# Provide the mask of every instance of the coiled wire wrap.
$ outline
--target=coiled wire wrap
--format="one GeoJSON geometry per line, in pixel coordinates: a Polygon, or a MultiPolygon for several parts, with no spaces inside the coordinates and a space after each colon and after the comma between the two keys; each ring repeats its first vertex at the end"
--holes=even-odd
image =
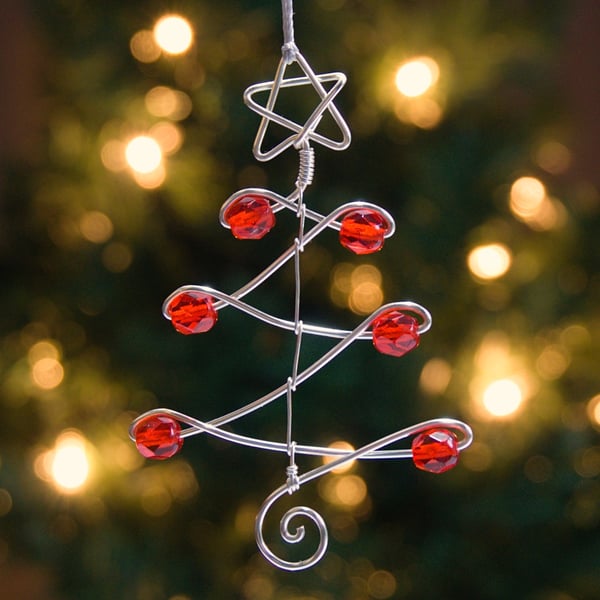
{"type": "Polygon", "coordinates": [[[314,154],[314,149],[306,144],[304,147],[299,150],[299,171],[296,183],[297,188],[303,190],[311,184],[313,180],[315,159],[314,154]]]}

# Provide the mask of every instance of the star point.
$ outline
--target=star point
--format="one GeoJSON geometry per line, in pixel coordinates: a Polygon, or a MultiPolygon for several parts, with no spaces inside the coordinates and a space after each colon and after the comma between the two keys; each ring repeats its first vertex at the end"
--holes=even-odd
{"type": "Polygon", "coordinates": [[[247,88],[244,94],[244,100],[247,106],[262,117],[253,146],[253,152],[256,159],[262,161],[270,160],[290,147],[300,148],[312,141],[334,150],[343,150],[349,146],[351,139],[349,127],[333,101],[346,83],[346,77],[343,73],[337,72],[316,75],[301,53],[296,52],[292,60],[283,56],[280,62],[274,80],[253,85],[247,88]],[[291,87],[304,86],[312,85],[321,100],[303,125],[276,113],[274,109],[280,89],[291,87]],[[263,149],[265,135],[271,121],[291,131],[290,135],[268,150],[263,149]],[[317,128],[323,116],[327,111],[340,130],[341,136],[338,141],[317,132],[317,128]],[[303,76],[285,79],[285,71],[291,62],[296,62],[304,74],[303,76]],[[269,91],[269,96],[264,106],[258,103],[254,97],[257,93],[269,91]],[[322,84],[332,82],[333,86],[328,91],[322,84]]]}

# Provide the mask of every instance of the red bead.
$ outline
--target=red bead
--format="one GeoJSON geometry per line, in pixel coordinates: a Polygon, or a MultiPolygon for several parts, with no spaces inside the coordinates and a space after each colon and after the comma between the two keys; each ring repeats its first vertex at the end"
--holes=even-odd
{"type": "Polygon", "coordinates": [[[385,234],[388,230],[389,225],[385,218],[377,211],[365,208],[355,210],[346,214],[342,220],[339,236],[341,245],[358,255],[369,254],[379,251],[383,247],[385,234]]]}
{"type": "Polygon", "coordinates": [[[415,318],[405,314],[398,310],[392,309],[375,318],[372,324],[372,329],[373,343],[376,349],[381,353],[393,356],[402,356],[415,348],[419,345],[420,339],[418,328],[418,323],[415,318]]]}
{"type": "Polygon", "coordinates": [[[261,239],[272,229],[275,224],[275,216],[272,210],[269,200],[264,196],[256,194],[246,194],[236,199],[226,210],[224,215],[224,219],[230,227],[233,235],[239,239],[261,239]]]}
{"type": "Polygon", "coordinates": [[[181,429],[179,422],[167,415],[152,415],[143,419],[136,425],[134,433],[135,435],[136,446],[141,455],[150,459],[163,460],[171,457],[177,453],[181,448],[183,444],[183,440],[180,435],[181,429]]]}
{"type": "Polygon", "coordinates": [[[456,435],[449,430],[440,428],[427,431],[418,435],[413,439],[412,446],[413,461],[416,467],[422,470],[434,473],[441,473],[450,470],[457,464],[459,452],[458,447],[458,441],[456,435]]]}
{"type": "Polygon", "coordinates": [[[180,293],[172,299],[167,308],[173,327],[179,332],[186,335],[206,332],[211,329],[217,320],[217,311],[213,308],[212,297],[200,292],[189,291],[180,293]]]}

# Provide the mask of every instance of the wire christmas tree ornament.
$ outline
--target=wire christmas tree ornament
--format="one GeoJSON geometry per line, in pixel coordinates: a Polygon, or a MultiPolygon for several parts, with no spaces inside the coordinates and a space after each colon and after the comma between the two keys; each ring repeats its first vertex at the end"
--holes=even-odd
{"type": "Polygon", "coordinates": [[[371,254],[382,249],[386,239],[394,234],[395,224],[391,215],[377,205],[365,202],[348,202],[325,216],[305,205],[304,193],[312,181],[315,163],[313,143],[334,150],[344,150],[350,143],[350,130],[333,101],[347,80],[341,72],[316,75],[294,42],[292,0],[282,0],[284,42],[281,59],[273,81],[252,85],[244,92],[244,102],[262,118],[252,147],[256,160],[267,161],[292,148],[299,153],[299,170],[293,191],[287,197],[266,189],[249,188],[238,191],[225,201],[219,215],[220,223],[240,240],[262,239],[276,224],[276,214],[283,210],[293,211],[298,220],[298,231],[293,244],[265,269],[241,288],[229,294],[205,285],[184,285],[165,298],[161,311],[177,331],[186,335],[206,332],[215,326],[220,311],[230,306],[271,326],[294,333],[295,345],[290,374],[286,381],[267,394],[221,417],[204,421],[167,408],[154,409],[141,415],[131,423],[129,434],[144,457],[164,460],[179,452],[186,438],[200,434],[207,434],[237,444],[288,455],[284,483],[266,498],[256,517],[255,534],[258,547],[267,560],[281,569],[295,571],[311,567],[323,557],[328,545],[327,525],[318,512],[306,506],[298,506],[286,511],[280,522],[280,534],[285,543],[296,544],[305,538],[305,525],[293,526],[297,518],[304,517],[316,526],[319,538],[316,550],[308,558],[298,561],[285,560],[274,553],[265,540],[263,533],[265,518],[272,506],[283,496],[297,492],[303,485],[354,460],[412,459],[417,468],[436,473],[447,471],[457,464],[459,455],[473,440],[472,428],[459,420],[444,418],[429,420],[399,430],[354,450],[303,444],[294,439],[293,426],[294,395],[301,385],[335,359],[354,342],[370,340],[379,353],[400,357],[417,347],[433,321],[425,307],[410,301],[391,302],[377,309],[351,331],[304,322],[301,318],[301,256],[305,248],[319,235],[329,230],[337,232],[341,245],[357,255],[371,254]],[[295,286],[292,320],[274,316],[245,302],[244,298],[293,259],[295,286]],[[245,436],[222,427],[265,407],[280,398],[285,398],[287,411],[286,440],[274,441],[245,436]],[[320,99],[303,125],[274,112],[281,88],[311,85],[320,99]],[[299,369],[304,334],[337,340],[332,347],[308,367],[299,369]],[[271,122],[290,130],[290,135],[269,149],[264,149],[266,133],[271,122]],[[300,473],[296,460],[300,454],[330,459],[319,467],[300,473]],[[326,112],[331,116],[339,131],[339,139],[333,139],[318,132],[319,125],[326,112]],[[296,62],[305,75],[286,79],[286,67],[296,62]],[[266,104],[261,106],[255,98],[261,92],[270,92],[266,104]],[[387,448],[410,438],[410,448],[387,448]],[[334,83],[328,90],[324,84],[334,83]]]}

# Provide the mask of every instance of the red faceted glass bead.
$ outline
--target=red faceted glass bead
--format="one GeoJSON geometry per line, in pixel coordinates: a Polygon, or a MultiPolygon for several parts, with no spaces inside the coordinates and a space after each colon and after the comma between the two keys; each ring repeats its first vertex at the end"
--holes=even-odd
{"type": "Polygon", "coordinates": [[[388,230],[388,224],[384,217],[378,212],[371,209],[364,208],[352,211],[346,214],[342,220],[339,236],[341,245],[358,255],[369,254],[379,251],[383,247],[385,234],[388,230]]]}
{"type": "Polygon", "coordinates": [[[180,435],[181,429],[179,422],[167,415],[152,415],[141,420],[136,426],[134,431],[136,446],[139,452],[146,458],[159,460],[163,460],[174,456],[181,448],[183,444],[183,440],[180,435]]]}
{"type": "Polygon", "coordinates": [[[420,337],[418,329],[418,323],[415,318],[405,314],[398,310],[392,309],[375,318],[372,324],[372,329],[373,343],[376,349],[381,353],[393,356],[402,356],[417,347],[420,342],[420,337]]]}
{"type": "Polygon", "coordinates": [[[261,239],[272,229],[275,224],[275,217],[269,201],[266,197],[258,194],[246,194],[236,199],[226,210],[224,215],[224,219],[230,227],[233,235],[239,239],[261,239]]]}
{"type": "Polygon", "coordinates": [[[413,439],[412,446],[413,461],[416,467],[422,470],[434,473],[441,473],[450,470],[457,464],[459,454],[457,437],[454,433],[446,429],[439,428],[427,431],[418,435],[413,439]]]}
{"type": "Polygon", "coordinates": [[[175,296],[168,305],[167,310],[174,328],[179,332],[186,335],[206,332],[211,329],[216,322],[218,317],[210,296],[199,292],[189,291],[191,292],[183,292],[175,296]]]}

